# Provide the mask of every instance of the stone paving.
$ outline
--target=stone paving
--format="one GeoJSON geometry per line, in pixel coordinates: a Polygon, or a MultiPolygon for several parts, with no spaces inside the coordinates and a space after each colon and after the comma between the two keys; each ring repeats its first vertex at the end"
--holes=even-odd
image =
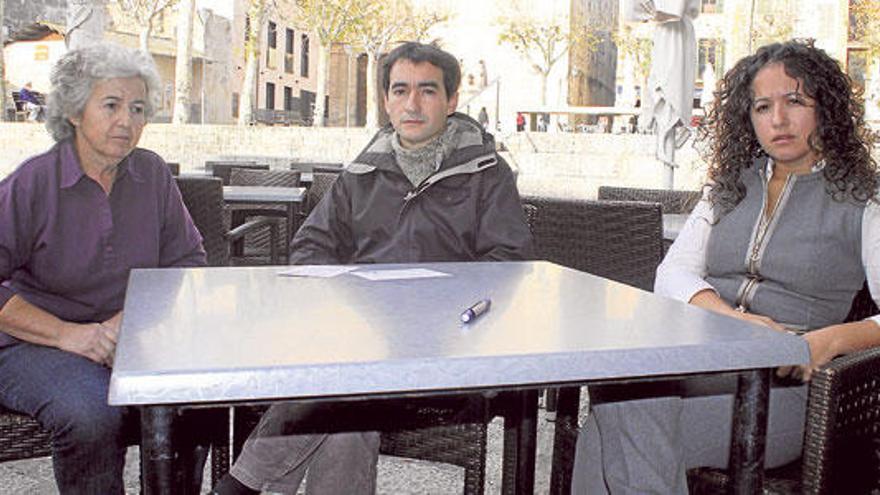
{"type": "MultiPolygon", "coordinates": [[[[437,495],[462,493],[463,470],[455,466],[403,458],[380,456],[377,494],[383,495],[412,494],[424,494],[437,495]]],[[[38,495],[59,493],[55,487],[50,457],[30,460],[8,462],[0,464],[0,494],[38,495]]],[[[535,493],[541,494],[549,492],[550,459],[552,455],[553,427],[552,416],[539,409],[538,444],[535,493]]],[[[500,494],[501,482],[501,460],[503,429],[502,419],[496,418],[489,426],[487,469],[485,494],[500,494]]],[[[127,457],[125,475],[126,493],[139,494],[139,481],[138,468],[139,456],[137,447],[130,447],[127,457]]],[[[208,491],[209,475],[206,469],[204,494],[208,491]]]]}

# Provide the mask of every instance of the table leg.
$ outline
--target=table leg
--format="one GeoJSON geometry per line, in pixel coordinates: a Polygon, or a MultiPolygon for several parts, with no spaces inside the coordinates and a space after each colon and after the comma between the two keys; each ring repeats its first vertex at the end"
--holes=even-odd
{"type": "Polygon", "coordinates": [[[295,231],[298,225],[299,208],[299,204],[288,204],[287,211],[287,221],[286,236],[287,236],[284,248],[282,252],[284,256],[283,264],[288,264],[290,255],[290,244],[296,232],[295,231]]]}
{"type": "Polygon", "coordinates": [[[565,494],[570,493],[576,444],[579,431],[578,426],[578,417],[580,401],[580,387],[563,387],[558,390],[556,402],[556,416],[553,455],[550,483],[550,494],[565,494]]]}
{"type": "Polygon", "coordinates": [[[504,449],[502,483],[502,494],[525,494],[534,492],[535,459],[536,451],[537,416],[538,391],[534,390],[512,393],[505,408],[504,425],[504,449]]]}
{"type": "Polygon", "coordinates": [[[770,378],[771,369],[759,369],[740,373],[734,405],[733,425],[730,464],[733,494],[760,494],[763,490],[764,467],[770,378]]]}
{"type": "Polygon", "coordinates": [[[183,480],[178,478],[179,470],[175,469],[175,453],[172,440],[172,428],[176,411],[174,407],[168,406],[150,406],[141,408],[141,455],[143,486],[143,493],[147,495],[175,493],[175,487],[182,487],[183,480]]]}

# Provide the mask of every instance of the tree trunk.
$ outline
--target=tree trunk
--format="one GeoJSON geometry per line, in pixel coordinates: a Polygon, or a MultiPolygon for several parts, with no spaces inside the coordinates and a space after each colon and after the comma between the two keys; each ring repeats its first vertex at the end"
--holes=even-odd
{"type": "Polygon", "coordinates": [[[3,21],[5,14],[5,0],[0,0],[0,121],[6,121],[7,117],[7,92],[5,70],[5,63],[3,47],[5,43],[3,25],[3,21]]]}
{"type": "Polygon", "coordinates": [[[251,0],[248,10],[248,15],[250,19],[248,39],[245,45],[245,66],[244,77],[239,104],[239,110],[238,125],[250,125],[254,120],[254,110],[256,106],[256,97],[258,65],[260,54],[259,43],[265,8],[264,0],[251,0]]]}
{"type": "Polygon", "coordinates": [[[145,53],[150,53],[149,46],[153,25],[150,19],[142,28],[139,34],[139,49],[145,53]]]}
{"type": "Polygon", "coordinates": [[[193,22],[195,10],[195,0],[182,0],[179,4],[177,34],[177,45],[175,75],[175,103],[173,115],[173,122],[179,124],[190,122],[190,103],[192,87],[192,44],[193,22]]]}
{"type": "Polygon", "coordinates": [[[258,47],[255,46],[246,50],[246,57],[244,77],[240,101],[239,116],[238,123],[242,125],[250,125],[253,121],[253,115],[256,102],[256,83],[258,67],[259,51],[258,47]]]}
{"type": "Polygon", "coordinates": [[[550,70],[546,71],[541,71],[541,103],[542,107],[546,106],[547,102],[547,91],[548,81],[550,70]]]}
{"type": "Polygon", "coordinates": [[[366,127],[371,128],[379,128],[379,113],[377,95],[378,97],[378,84],[376,71],[377,69],[377,57],[372,53],[367,51],[366,86],[366,127]]]}
{"type": "Polygon", "coordinates": [[[615,104],[616,86],[616,71],[617,49],[610,34],[618,28],[618,0],[572,0],[571,7],[571,26],[590,26],[600,40],[598,46],[590,47],[583,42],[576,43],[569,51],[569,63],[572,76],[569,81],[569,103],[573,105],[588,105],[611,106],[615,104]]]}
{"type": "Polygon", "coordinates": [[[100,42],[103,38],[106,23],[105,0],[69,0],[67,10],[66,40],[68,49],[72,50],[100,42]]]}
{"type": "Polygon", "coordinates": [[[318,51],[317,68],[317,82],[316,97],[313,118],[313,127],[325,127],[325,102],[327,91],[327,84],[330,65],[331,47],[331,43],[322,41],[318,51]]]}

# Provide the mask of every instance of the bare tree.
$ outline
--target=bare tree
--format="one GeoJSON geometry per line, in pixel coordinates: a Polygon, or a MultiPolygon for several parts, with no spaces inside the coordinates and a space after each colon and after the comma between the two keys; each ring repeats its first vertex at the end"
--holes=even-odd
{"type": "Polygon", "coordinates": [[[249,0],[247,12],[247,19],[245,33],[245,65],[243,86],[239,103],[239,112],[238,123],[242,125],[248,125],[252,123],[256,96],[256,85],[258,66],[260,54],[259,44],[261,29],[267,17],[269,0],[249,0]]]}
{"type": "Polygon", "coordinates": [[[192,46],[193,24],[195,12],[195,0],[181,0],[178,11],[177,42],[175,77],[175,103],[173,113],[173,123],[183,124],[190,122],[190,103],[192,87],[192,46]]]}
{"type": "Polygon", "coordinates": [[[5,27],[3,21],[5,18],[5,0],[0,0],[0,121],[5,121],[7,118],[7,114],[6,110],[7,106],[7,91],[5,69],[5,63],[3,47],[5,44],[5,27]]]}
{"type": "Polygon", "coordinates": [[[103,39],[106,21],[106,0],[68,0],[67,7],[66,41],[67,47],[71,50],[99,42],[103,39]]]}
{"type": "Polygon", "coordinates": [[[371,10],[368,4],[377,3],[370,0],[297,0],[296,20],[305,28],[316,33],[320,43],[317,60],[317,87],[313,118],[313,126],[324,127],[325,101],[329,71],[329,64],[332,45],[336,43],[343,43],[351,41],[359,24],[365,20],[367,12],[371,10]]]}
{"type": "Polygon", "coordinates": [[[377,76],[377,63],[382,54],[386,53],[393,43],[402,40],[420,40],[425,36],[430,28],[448,19],[448,14],[438,11],[417,10],[409,0],[393,0],[385,2],[362,2],[362,21],[352,35],[356,45],[367,54],[366,100],[367,104],[366,125],[370,127],[377,127],[379,122],[377,76]]]}
{"type": "Polygon", "coordinates": [[[525,8],[514,0],[509,7],[509,13],[499,16],[496,20],[500,27],[499,42],[510,45],[526,60],[532,65],[532,69],[541,76],[541,104],[546,106],[547,94],[547,84],[550,73],[557,62],[578,42],[597,43],[591,39],[594,35],[588,30],[583,33],[571,31],[568,19],[561,15],[541,16],[534,14],[534,7],[525,8]]]}
{"type": "Polygon", "coordinates": [[[110,0],[117,4],[123,16],[124,16],[139,27],[139,46],[142,51],[149,53],[149,44],[155,24],[162,14],[175,6],[179,0],[110,0]]]}
{"type": "Polygon", "coordinates": [[[851,38],[867,49],[870,58],[874,58],[880,55],[880,3],[875,0],[852,0],[850,8],[850,24],[851,38]]]}

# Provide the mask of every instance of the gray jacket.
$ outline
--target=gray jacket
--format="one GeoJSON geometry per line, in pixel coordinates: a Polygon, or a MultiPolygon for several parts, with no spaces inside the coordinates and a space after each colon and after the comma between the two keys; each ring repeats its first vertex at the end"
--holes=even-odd
{"type": "Polygon", "coordinates": [[[383,128],[344,172],[312,212],[292,241],[290,263],[295,264],[403,263],[408,262],[506,260],[529,259],[532,255],[532,243],[511,169],[495,151],[494,139],[474,120],[460,114],[454,114],[464,128],[456,148],[434,173],[414,188],[396,163],[390,142],[394,130],[389,126],[383,128]]]}

